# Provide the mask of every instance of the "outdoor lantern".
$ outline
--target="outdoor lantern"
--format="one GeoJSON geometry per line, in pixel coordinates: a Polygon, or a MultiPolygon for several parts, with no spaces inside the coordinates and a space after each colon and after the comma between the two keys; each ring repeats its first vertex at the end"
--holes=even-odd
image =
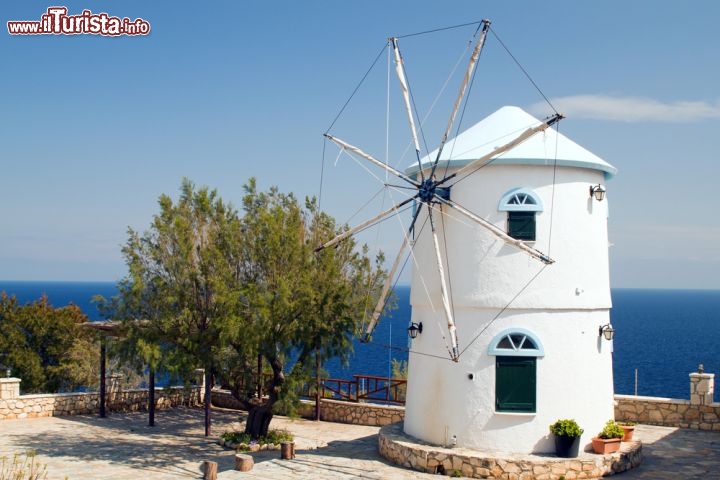
{"type": "Polygon", "coordinates": [[[606,325],[599,327],[599,334],[600,336],[604,336],[605,339],[609,341],[613,339],[614,335],[614,330],[611,324],[606,324],[606,325]]]}
{"type": "Polygon", "coordinates": [[[12,372],[10,367],[7,367],[6,370],[6,378],[10,378],[12,372]]]}
{"type": "Polygon", "coordinates": [[[418,334],[422,333],[423,328],[422,326],[422,322],[418,323],[411,323],[410,327],[408,327],[408,332],[409,336],[411,339],[415,339],[418,335],[418,334]]]}
{"type": "Polygon", "coordinates": [[[602,185],[598,184],[598,185],[590,187],[590,196],[595,198],[598,202],[603,200],[605,196],[606,190],[602,185]]]}

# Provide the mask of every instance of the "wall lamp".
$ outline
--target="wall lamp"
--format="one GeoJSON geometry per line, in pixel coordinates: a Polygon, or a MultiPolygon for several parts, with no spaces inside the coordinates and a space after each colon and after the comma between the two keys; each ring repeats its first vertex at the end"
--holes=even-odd
{"type": "Polygon", "coordinates": [[[411,339],[415,339],[418,335],[422,333],[423,327],[422,322],[418,322],[420,323],[411,323],[407,330],[408,330],[408,334],[411,339]]]}
{"type": "Polygon", "coordinates": [[[602,201],[605,197],[606,189],[601,185],[599,184],[595,186],[590,186],[590,197],[594,197],[598,202],[602,201]]]}
{"type": "Polygon", "coordinates": [[[599,327],[599,336],[604,336],[605,339],[609,341],[613,339],[615,331],[610,323],[607,324],[599,327]]]}

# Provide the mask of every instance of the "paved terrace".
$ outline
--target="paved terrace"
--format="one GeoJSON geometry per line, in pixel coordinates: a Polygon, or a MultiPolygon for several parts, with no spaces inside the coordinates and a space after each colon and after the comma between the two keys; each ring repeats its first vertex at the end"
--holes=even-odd
{"type": "MultiPolygon", "coordinates": [[[[377,454],[377,427],[350,425],[275,417],[270,428],[285,428],[295,433],[297,457],[293,460],[280,460],[278,451],[254,452],[255,465],[252,471],[244,473],[234,470],[234,452],[222,448],[211,438],[203,437],[203,410],[181,408],[156,412],[156,427],[147,427],[147,413],[124,414],[114,413],[104,419],[94,416],[78,416],[0,421],[0,457],[31,449],[36,451],[40,461],[48,466],[48,480],[112,479],[116,480],[145,478],[154,480],[203,478],[201,467],[203,459],[218,462],[218,479],[282,479],[335,480],[361,478],[370,479],[437,479],[437,476],[407,470],[390,464],[377,454]]],[[[645,460],[640,467],[617,476],[618,480],[720,479],[720,432],[711,432],[639,425],[634,434],[644,442],[645,460]]],[[[239,426],[237,412],[213,411],[213,429],[216,434],[239,426]]]]}

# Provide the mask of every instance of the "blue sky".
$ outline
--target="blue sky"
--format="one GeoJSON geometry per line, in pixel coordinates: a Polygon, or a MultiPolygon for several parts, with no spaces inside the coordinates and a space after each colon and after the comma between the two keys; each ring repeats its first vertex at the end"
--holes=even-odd
{"type": "MultiPolygon", "coordinates": [[[[0,280],[117,280],[126,273],[120,252],[128,227],[142,230],[149,226],[160,193],[176,194],[183,176],[217,189],[224,198],[239,205],[243,184],[254,175],[262,189],[274,184],[301,197],[318,194],[323,153],[323,134],[388,37],[489,18],[496,33],[566,119],[559,130],[619,169],[618,175],[607,183],[610,206],[611,274],[612,287],[720,288],[720,209],[716,139],[720,130],[720,33],[715,24],[720,15],[720,3],[711,0],[688,2],[638,1],[574,2],[497,1],[213,2],[105,2],[61,2],[74,15],[85,9],[150,22],[150,35],[114,38],[91,35],[12,36],[4,27],[8,20],[38,20],[51,4],[34,1],[2,3],[0,45],[0,203],[0,280]]],[[[466,128],[506,103],[533,110],[542,99],[507,58],[493,36],[489,36],[464,124],[466,128]]],[[[425,109],[472,31],[466,28],[432,36],[402,39],[411,86],[425,109]]],[[[336,127],[353,132],[351,140],[370,152],[385,151],[385,59],[344,114],[336,127]]],[[[366,184],[357,168],[343,178],[344,160],[334,167],[336,149],[325,155],[324,206],[341,221],[350,221],[355,208],[373,195],[378,185],[366,184]]],[[[435,149],[446,115],[441,111],[427,122],[429,149],[435,149]]],[[[396,129],[389,136],[398,137],[407,140],[406,130],[396,129]]]]}

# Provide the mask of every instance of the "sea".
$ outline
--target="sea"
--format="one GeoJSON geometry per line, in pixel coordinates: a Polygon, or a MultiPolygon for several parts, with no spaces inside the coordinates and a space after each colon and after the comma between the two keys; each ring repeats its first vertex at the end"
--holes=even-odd
{"type": "MultiPolygon", "coordinates": [[[[612,289],[611,322],[615,330],[613,361],[615,393],[622,394],[688,399],[689,395],[689,373],[695,372],[702,363],[705,372],[718,374],[720,370],[720,290],[612,289]]],[[[387,317],[382,318],[370,343],[354,342],[354,350],[348,363],[344,365],[336,359],[327,362],[324,367],[331,378],[351,379],[354,374],[391,377],[393,361],[407,360],[408,342],[407,328],[410,322],[409,286],[395,287],[398,308],[387,317]]],[[[78,305],[91,320],[103,320],[92,299],[95,295],[110,297],[116,294],[116,285],[111,282],[0,281],[0,292],[15,295],[20,303],[29,303],[46,294],[52,306],[59,307],[72,303],[78,305]]]]}

